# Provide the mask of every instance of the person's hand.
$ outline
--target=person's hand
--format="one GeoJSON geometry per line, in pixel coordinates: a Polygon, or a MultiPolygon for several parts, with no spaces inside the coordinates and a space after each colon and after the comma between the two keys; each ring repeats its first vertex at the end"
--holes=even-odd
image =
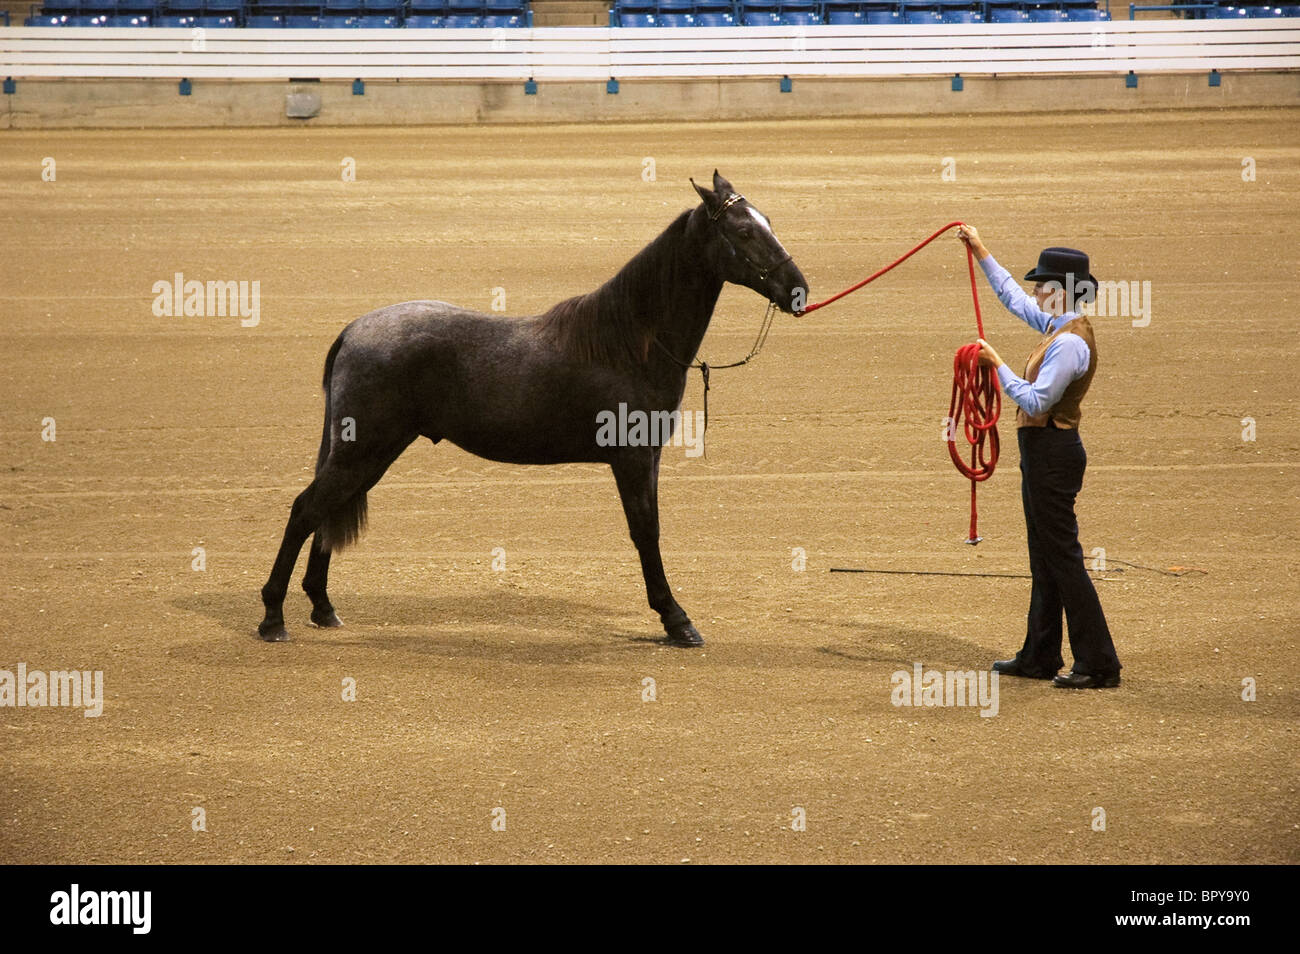
{"type": "Polygon", "coordinates": [[[1004,363],[994,348],[985,340],[981,338],[977,340],[980,350],[979,357],[981,363],[989,366],[996,370],[1004,363]]]}
{"type": "Polygon", "coordinates": [[[982,260],[990,255],[989,251],[983,244],[978,231],[973,225],[963,224],[957,228],[957,236],[971,251],[977,259],[982,260]]]}

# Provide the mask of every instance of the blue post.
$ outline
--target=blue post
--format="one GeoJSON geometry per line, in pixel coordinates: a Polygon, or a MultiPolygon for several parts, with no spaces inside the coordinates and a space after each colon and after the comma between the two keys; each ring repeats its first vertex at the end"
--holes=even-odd
{"type": "Polygon", "coordinates": [[[782,77],[779,88],[781,93],[792,93],[792,82],[789,76],[787,75],[782,77]]]}
{"type": "Polygon", "coordinates": [[[190,96],[192,91],[192,86],[191,82],[188,78],[184,78],[179,82],[178,91],[179,95],[184,96],[190,96]]]}
{"type": "Polygon", "coordinates": [[[3,83],[3,93],[6,95],[14,95],[16,91],[16,87],[15,82],[12,77],[7,77],[3,83]]]}
{"type": "Polygon", "coordinates": [[[537,84],[534,78],[530,78],[524,83],[524,91],[525,95],[537,95],[537,84]]]}
{"type": "Polygon", "coordinates": [[[954,74],[951,80],[951,90],[954,92],[961,92],[964,88],[964,81],[960,74],[954,74]]]}
{"type": "Polygon", "coordinates": [[[355,79],[352,84],[352,94],[355,96],[364,96],[365,90],[365,85],[363,79],[355,79]]]}
{"type": "Polygon", "coordinates": [[[612,94],[610,95],[618,94],[619,90],[619,84],[617,79],[611,77],[607,82],[606,87],[607,94],[612,94]]]}
{"type": "Polygon", "coordinates": [[[1208,79],[1208,85],[1211,87],[1221,87],[1221,76],[1217,70],[1218,69],[1212,69],[1209,74],[1208,79]]]}
{"type": "Polygon", "coordinates": [[[1138,85],[1138,78],[1134,72],[1135,71],[1130,70],[1125,79],[1126,88],[1132,89],[1136,89],[1138,85]]]}

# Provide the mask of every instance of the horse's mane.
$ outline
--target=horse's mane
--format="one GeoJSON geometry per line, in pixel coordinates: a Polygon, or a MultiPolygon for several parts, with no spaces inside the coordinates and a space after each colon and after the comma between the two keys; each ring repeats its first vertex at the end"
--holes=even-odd
{"type": "Polygon", "coordinates": [[[651,321],[667,312],[672,286],[679,280],[672,251],[674,246],[682,241],[691,210],[686,210],[604,284],[591,292],[562,301],[540,316],[540,329],[557,347],[582,362],[621,365],[646,363],[655,331],[651,321]]]}

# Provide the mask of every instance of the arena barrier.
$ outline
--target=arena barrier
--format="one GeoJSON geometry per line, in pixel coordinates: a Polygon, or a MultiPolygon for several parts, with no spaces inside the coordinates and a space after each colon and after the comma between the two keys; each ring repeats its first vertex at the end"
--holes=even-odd
{"type": "Polygon", "coordinates": [[[792,77],[869,78],[965,74],[1032,75],[1300,69],[1300,17],[1242,20],[1180,20],[1006,24],[615,29],[607,28],[332,30],[0,27],[0,75],[15,78],[175,79],[572,80],[792,77]]]}

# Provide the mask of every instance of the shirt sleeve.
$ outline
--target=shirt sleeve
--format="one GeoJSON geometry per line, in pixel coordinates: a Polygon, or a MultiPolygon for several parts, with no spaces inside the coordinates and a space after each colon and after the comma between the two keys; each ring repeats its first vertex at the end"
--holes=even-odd
{"type": "Polygon", "coordinates": [[[990,255],[980,260],[980,264],[993,290],[1003,305],[1014,315],[1039,332],[1049,331],[1052,316],[1038,308],[1037,304],[1020,286],[1006,270],[990,255]]]}
{"type": "Polygon", "coordinates": [[[1057,404],[1070,384],[1086,373],[1091,360],[1090,348],[1079,335],[1068,333],[1059,336],[1048,346],[1035,381],[1029,382],[1018,376],[1004,363],[998,370],[998,378],[1006,394],[1030,416],[1043,415],[1057,404]]]}

